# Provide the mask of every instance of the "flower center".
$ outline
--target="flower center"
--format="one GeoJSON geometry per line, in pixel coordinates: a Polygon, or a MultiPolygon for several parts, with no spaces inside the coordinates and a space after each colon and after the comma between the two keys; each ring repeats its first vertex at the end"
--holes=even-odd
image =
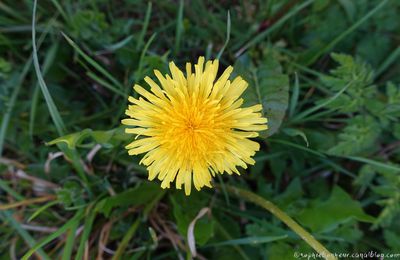
{"type": "Polygon", "coordinates": [[[186,129],[190,131],[194,131],[199,127],[195,125],[193,121],[189,119],[186,123],[186,129]]]}

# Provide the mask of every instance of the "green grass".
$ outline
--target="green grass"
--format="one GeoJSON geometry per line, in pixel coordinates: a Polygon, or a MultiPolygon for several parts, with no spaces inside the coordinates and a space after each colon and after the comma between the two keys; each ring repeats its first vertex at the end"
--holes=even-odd
{"type": "Polygon", "coordinates": [[[203,208],[211,211],[195,221],[194,234],[197,254],[206,259],[293,259],[295,253],[313,253],[312,247],[276,217],[259,206],[270,200],[309,233],[325,248],[333,253],[400,253],[400,74],[399,2],[386,0],[335,1],[331,0],[211,1],[192,0],[168,1],[97,0],[87,1],[19,1],[5,0],[0,3],[0,230],[0,259],[167,259],[192,258],[194,237],[186,235],[190,224],[203,208]],[[270,130],[255,139],[262,147],[254,157],[256,164],[240,170],[241,175],[219,175],[213,179],[214,188],[195,191],[187,198],[181,190],[160,188],[160,181],[148,182],[146,168],[138,163],[143,156],[128,156],[124,147],[131,139],[120,125],[130,96],[139,96],[131,89],[135,83],[147,88],[143,77],[154,77],[153,69],[168,73],[168,62],[173,61],[184,70],[186,62],[196,62],[199,56],[220,59],[221,73],[225,67],[234,65],[234,75],[240,75],[250,83],[243,96],[245,105],[264,104],[263,112],[269,119],[270,130]],[[258,194],[256,206],[249,197],[237,197],[236,188],[258,194]],[[58,151],[62,156],[49,160],[58,151]]]}
{"type": "Polygon", "coordinates": [[[36,40],[36,11],[37,1],[34,1],[33,9],[32,22],[32,37],[33,59],[34,67],[39,84],[47,105],[54,124],[56,128],[59,135],[64,135],[66,131],[64,123],[54,102],[50,94],[47,86],[45,82],[41,71],[37,53],[36,40]]]}

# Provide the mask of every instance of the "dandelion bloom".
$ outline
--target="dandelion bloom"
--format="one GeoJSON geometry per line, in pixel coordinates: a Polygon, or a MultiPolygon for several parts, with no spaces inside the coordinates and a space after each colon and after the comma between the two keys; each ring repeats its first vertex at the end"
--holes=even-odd
{"type": "Polygon", "coordinates": [[[170,183],[175,180],[176,188],[180,189],[184,183],[186,196],[191,193],[192,178],[196,189],[200,190],[203,186],[211,187],[211,177],[226,172],[230,174],[235,173],[240,174],[237,167],[247,168],[247,164],[253,165],[255,161],[252,157],[260,147],[258,143],[249,139],[259,136],[257,131],[267,130],[267,119],[262,117],[260,104],[249,107],[242,108],[243,101],[240,97],[247,87],[248,83],[239,76],[231,81],[229,79],[234,67],[229,66],[217,80],[219,60],[205,62],[204,57],[200,57],[192,72],[192,63],[186,63],[186,75],[171,61],[169,65],[171,75],[163,75],[157,70],[153,71],[160,84],[155,83],[150,77],[144,77],[145,82],[150,86],[150,92],[137,84],[133,88],[140,96],[139,98],[129,97],[130,104],[125,114],[131,118],[122,120],[122,124],[135,128],[126,128],[126,133],[136,135],[135,140],[126,147],[130,156],[146,153],[140,163],[146,165],[149,173],[148,179],[152,180],[158,177],[162,188],[170,188],[170,183]]]}

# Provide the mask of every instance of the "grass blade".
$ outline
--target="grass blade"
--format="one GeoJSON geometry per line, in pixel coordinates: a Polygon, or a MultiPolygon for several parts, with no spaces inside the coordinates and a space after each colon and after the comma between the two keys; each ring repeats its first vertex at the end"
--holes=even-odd
{"type": "Polygon", "coordinates": [[[35,0],[33,5],[32,26],[32,37],[33,57],[33,61],[35,70],[38,80],[40,86],[54,124],[55,124],[57,131],[60,136],[64,135],[65,131],[65,127],[61,117],[57,108],[55,105],[53,100],[49,92],[46,84],[43,78],[40,67],[38,59],[36,43],[36,37],[35,24],[36,16],[37,0],[35,0]]]}
{"type": "Polygon", "coordinates": [[[271,142],[278,143],[289,146],[296,148],[318,156],[319,157],[326,158],[326,156],[324,154],[306,147],[290,142],[284,140],[276,139],[269,138],[268,140],[271,142]]]}
{"type": "Polygon", "coordinates": [[[279,236],[275,236],[257,237],[249,237],[237,239],[234,239],[226,241],[210,244],[206,246],[208,247],[229,246],[236,245],[255,245],[267,243],[275,241],[284,239],[288,237],[287,235],[283,235],[279,236]]]}
{"type": "MultiPolygon", "coordinates": [[[[228,232],[224,227],[225,226],[217,221],[214,222],[216,222],[216,226],[222,235],[224,237],[229,240],[233,239],[232,238],[230,234],[228,232]]],[[[246,255],[245,251],[238,245],[232,244],[231,246],[234,248],[241,257],[241,258],[246,260],[250,260],[250,257],[246,255]]]]}
{"type": "MultiPolygon", "coordinates": [[[[31,107],[30,111],[29,132],[30,137],[33,138],[33,132],[36,115],[36,109],[38,104],[40,87],[37,82],[35,86],[34,93],[32,97],[31,107]]],[[[55,59],[58,48],[58,44],[56,42],[50,49],[47,53],[43,66],[43,75],[46,75],[49,69],[53,63],[55,59]]]]}
{"type": "Polygon", "coordinates": [[[148,4],[147,8],[143,25],[142,29],[137,42],[137,46],[136,48],[138,51],[142,47],[144,39],[146,34],[150,19],[152,10],[152,3],[150,2],[148,2],[148,4]]]}
{"type": "Polygon", "coordinates": [[[178,54],[179,52],[181,41],[182,34],[183,30],[183,14],[184,4],[183,0],[180,0],[179,5],[178,13],[177,16],[176,27],[175,46],[175,54],[178,54]]]}
{"type": "Polygon", "coordinates": [[[59,201],[57,200],[53,201],[52,201],[44,205],[38,209],[28,218],[27,222],[30,222],[44,211],[49,208],[59,203],[59,201]]]}
{"type": "Polygon", "coordinates": [[[323,255],[325,259],[329,260],[333,260],[337,259],[333,254],[328,251],[325,247],[295,221],[288,215],[276,206],[271,202],[260,196],[250,191],[237,188],[233,186],[227,186],[228,190],[231,194],[243,199],[247,200],[263,208],[268,211],[284,223],[290,228],[311,247],[317,252],[321,255],[323,255]]]}
{"type": "Polygon", "coordinates": [[[71,258],[72,253],[75,240],[76,232],[77,229],[79,225],[79,220],[77,221],[75,221],[71,226],[68,232],[68,234],[64,248],[62,258],[62,260],[70,260],[71,258]]]}
{"type": "Polygon", "coordinates": [[[357,176],[355,174],[344,168],[338,164],[328,159],[320,158],[321,161],[327,164],[337,171],[342,173],[352,178],[356,178],[357,176]]]}
{"type": "MultiPolygon", "coordinates": [[[[2,218],[10,224],[24,240],[30,247],[34,247],[35,243],[36,245],[37,243],[33,237],[25,230],[21,227],[19,223],[15,220],[10,211],[3,211],[1,212],[0,213],[0,218],[2,218]]],[[[50,260],[50,258],[42,249],[38,248],[39,249],[35,250],[38,255],[43,259],[50,260]]]]}
{"type": "Polygon", "coordinates": [[[218,180],[221,186],[221,189],[224,196],[225,201],[228,206],[230,205],[230,202],[228,194],[225,188],[225,185],[221,175],[217,175],[218,180]]]}
{"type": "Polygon", "coordinates": [[[24,260],[28,260],[33,253],[41,249],[42,247],[58,237],[64,233],[78,222],[78,224],[82,216],[83,210],[84,209],[80,209],[75,215],[74,217],[67,222],[61,227],[56,231],[41,241],[35,244],[21,259],[24,260]]]}
{"type": "Polygon", "coordinates": [[[21,89],[22,83],[24,80],[30,68],[32,63],[32,59],[30,58],[25,65],[15,85],[14,90],[9,101],[7,108],[3,116],[3,119],[1,123],[0,130],[0,156],[2,155],[4,143],[6,135],[7,130],[13,109],[18,96],[21,89]]]}
{"type": "Polygon", "coordinates": [[[68,16],[60,4],[57,0],[51,0],[51,1],[61,15],[66,22],[68,22],[69,21],[68,16]]]}
{"type": "Polygon", "coordinates": [[[338,43],[355,30],[370,18],[385,5],[388,1],[389,0],[383,0],[373,9],[351,26],[348,29],[338,36],[332,41],[323,48],[318,51],[306,64],[307,65],[313,64],[319,57],[330,50],[338,43]]]}
{"type": "Polygon", "coordinates": [[[235,53],[235,57],[238,57],[248,49],[254,45],[260,42],[266,38],[270,33],[274,31],[282,25],[288,20],[302,10],[314,2],[314,0],[308,0],[297,6],[284,16],[278,21],[269,28],[263,32],[259,34],[252,39],[235,53]]]}
{"type": "Polygon", "coordinates": [[[142,76],[143,61],[148,49],[150,45],[153,41],[155,38],[157,34],[155,32],[149,39],[145,45],[141,53],[139,62],[137,72],[138,78],[135,79],[138,81],[139,81],[142,76]]]}
{"type": "Polygon", "coordinates": [[[17,192],[10,187],[4,180],[0,179],[0,188],[13,197],[18,200],[24,200],[25,198],[17,192]]]}
{"type": "Polygon", "coordinates": [[[62,31],[61,33],[63,36],[72,47],[76,50],[78,54],[82,56],[85,61],[86,61],[92,66],[100,73],[110,80],[113,84],[117,86],[118,88],[123,89],[123,85],[117,80],[106,70],[92,58],[88,56],[85,52],[81,50],[77,44],[70,38],[65,34],[62,31]]]}
{"type": "Polygon", "coordinates": [[[140,221],[139,217],[131,226],[128,230],[127,232],[120,243],[112,259],[115,260],[121,259],[124,252],[129,242],[134,235],[139,225],[140,221]]]}
{"type": "Polygon", "coordinates": [[[292,122],[298,122],[302,119],[316,111],[325,106],[329,104],[339,97],[351,84],[353,82],[350,82],[346,85],[338,92],[333,96],[324,102],[309,109],[304,111],[296,116],[297,117],[293,118],[292,122]]]}
{"type": "Polygon", "coordinates": [[[118,42],[114,43],[115,44],[105,46],[105,51],[101,51],[95,52],[96,54],[101,53],[108,52],[106,51],[113,52],[114,52],[119,49],[125,46],[131,41],[135,38],[131,35],[127,37],[118,42]]]}
{"type": "Polygon", "coordinates": [[[223,46],[219,52],[216,58],[217,59],[219,60],[225,49],[228,44],[230,39],[231,27],[231,22],[230,13],[228,10],[227,17],[227,27],[226,40],[223,46]]]}
{"type": "Polygon", "coordinates": [[[1,2],[0,3],[0,10],[2,10],[4,12],[3,15],[6,13],[11,16],[19,20],[20,22],[25,23],[26,21],[26,17],[25,17],[18,11],[16,11],[9,7],[5,4],[1,2]]]}
{"type": "Polygon", "coordinates": [[[385,60],[377,70],[374,76],[376,78],[377,78],[391,65],[395,62],[399,60],[398,59],[400,55],[400,46],[398,46],[385,60]]]}
{"type": "Polygon", "coordinates": [[[96,211],[94,209],[93,211],[91,207],[88,207],[89,214],[88,212],[88,215],[90,216],[86,216],[85,220],[84,227],[80,242],[75,258],[77,260],[83,259],[83,256],[85,245],[87,242],[89,238],[90,233],[92,229],[93,223],[96,215],[96,211]]]}
{"type": "Polygon", "coordinates": [[[31,139],[33,139],[34,126],[36,117],[36,112],[38,104],[39,98],[40,87],[39,85],[35,85],[35,89],[33,90],[34,92],[32,96],[30,112],[29,123],[28,133],[31,139]]]}
{"type": "Polygon", "coordinates": [[[298,102],[299,96],[299,81],[297,73],[295,73],[295,81],[293,90],[290,101],[289,112],[289,116],[292,117],[293,117],[298,102]]]}
{"type": "Polygon", "coordinates": [[[352,160],[369,164],[375,166],[383,168],[390,170],[396,171],[396,172],[400,173],[400,167],[391,165],[381,162],[377,161],[362,157],[352,156],[342,156],[351,160],[352,160]]]}
{"type": "Polygon", "coordinates": [[[88,78],[89,77],[104,87],[108,89],[118,95],[122,96],[122,97],[126,98],[127,96],[125,93],[120,90],[116,88],[111,84],[97,76],[96,74],[90,71],[88,72],[87,73],[88,78]]]}

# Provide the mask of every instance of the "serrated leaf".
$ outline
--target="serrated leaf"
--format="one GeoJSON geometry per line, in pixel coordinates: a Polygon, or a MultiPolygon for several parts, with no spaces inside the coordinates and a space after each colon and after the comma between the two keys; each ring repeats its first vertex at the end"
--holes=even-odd
{"type": "Polygon", "coordinates": [[[379,226],[385,227],[390,225],[394,221],[395,221],[400,213],[400,180],[398,177],[399,170],[397,165],[387,160],[385,166],[393,166],[393,169],[376,165],[371,165],[372,169],[378,174],[382,175],[384,178],[376,178],[380,184],[370,187],[375,194],[381,195],[381,199],[376,202],[379,205],[383,207],[376,220],[374,224],[373,228],[377,228],[379,226]]]}
{"type": "MultiPolygon", "coordinates": [[[[339,65],[334,69],[330,71],[330,75],[322,76],[321,81],[334,92],[341,90],[345,85],[350,84],[342,95],[328,105],[329,108],[337,109],[343,112],[354,112],[359,110],[367,104],[369,99],[374,98],[377,93],[376,87],[372,85],[373,81],[373,76],[374,74],[370,66],[363,62],[356,59],[349,55],[333,53],[331,56],[339,65]]],[[[326,100],[323,99],[318,102],[322,103],[326,100]]]]}
{"type": "Polygon", "coordinates": [[[375,171],[373,167],[370,165],[366,164],[362,166],[356,178],[353,183],[358,186],[360,186],[365,189],[366,187],[370,185],[373,180],[375,176],[375,171]]]}
{"type": "Polygon", "coordinates": [[[369,99],[366,105],[367,110],[373,115],[378,118],[383,129],[384,128],[388,127],[391,122],[398,122],[400,117],[400,87],[390,82],[386,84],[386,96],[381,93],[376,97],[369,99]]]}
{"type": "Polygon", "coordinates": [[[338,136],[339,142],[328,150],[328,153],[335,155],[355,155],[366,150],[372,147],[379,136],[381,131],[380,126],[375,119],[369,116],[357,116],[349,121],[349,123],[338,136]]]}
{"type": "Polygon", "coordinates": [[[268,119],[268,129],[265,135],[270,136],[277,132],[282,122],[288,107],[289,97],[289,79],[287,75],[282,72],[282,67],[272,54],[269,54],[264,56],[261,63],[256,66],[249,60],[248,56],[244,55],[239,58],[235,64],[235,71],[249,83],[249,86],[243,94],[244,104],[247,106],[251,106],[257,104],[262,104],[263,108],[262,114],[268,119]]]}
{"type": "Polygon", "coordinates": [[[396,85],[390,82],[389,82],[386,87],[387,102],[386,105],[385,111],[390,118],[395,121],[398,121],[400,116],[400,86],[396,86],[396,85]]]}

